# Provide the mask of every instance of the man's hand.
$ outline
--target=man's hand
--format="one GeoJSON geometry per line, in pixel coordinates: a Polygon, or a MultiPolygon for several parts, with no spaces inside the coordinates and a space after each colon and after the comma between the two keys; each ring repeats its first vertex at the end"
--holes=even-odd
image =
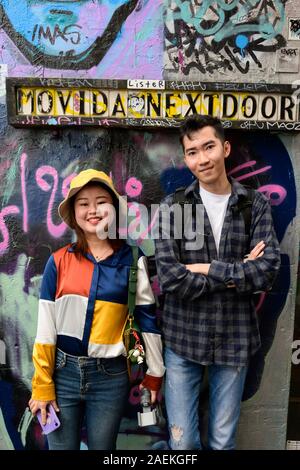
{"type": "MultiPolygon", "coordinates": [[[[264,252],[265,245],[264,241],[260,241],[251,251],[249,254],[245,255],[243,262],[254,260],[262,256],[263,256],[264,252]]],[[[185,265],[186,269],[194,273],[202,274],[207,276],[209,271],[210,265],[209,263],[196,263],[192,264],[189,264],[185,265]]],[[[229,287],[233,287],[235,286],[231,286],[229,287]]]]}
{"type": "Polygon", "coordinates": [[[189,264],[185,265],[186,269],[190,271],[191,272],[206,275],[208,275],[209,267],[210,269],[210,264],[206,263],[196,263],[192,264],[189,264]]]}
{"type": "Polygon", "coordinates": [[[254,260],[262,256],[263,256],[264,252],[265,245],[264,241],[260,241],[251,251],[249,254],[245,255],[244,260],[244,262],[254,260]]]}
{"type": "MultiPolygon", "coordinates": [[[[260,241],[251,251],[249,254],[245,255],[243,261],[246,262],[254,260],[262,256],[263,256],[264,252],[265,245],[264,241],[260,241]]],[[[207,276],[209,271],[210,265],[209,263],[196,263],[192,264],[189,264],[185,265],[186,269],[194,273],[202,274],[207,276]]],[[[234,288],[236,284],[232,283],[227,285],[227,288],[234,288]]]]}

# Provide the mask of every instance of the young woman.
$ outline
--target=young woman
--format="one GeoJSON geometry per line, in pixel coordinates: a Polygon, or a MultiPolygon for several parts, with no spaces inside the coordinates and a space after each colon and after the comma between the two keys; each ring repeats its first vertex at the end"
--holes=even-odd
{"type": "MultiPolygon", "coordinates": [[[[128,398],[129,382],[125,349],[122,337],[128,311],[127,305],[129,272],[133,259],[132,250],[125,242],[117,238],[106,238],[99,233],[99,227],[107,229],[108,215],[124,210],[124,202],[115,189],[111,180],[104,172],[88,169],[79,173],[71,182],[68,194],[59,207],[59,215],[76,232],[77,242],[66,246],[53,253],[48,261],[44,272],[40,296],[37,333],[33,353],[35,371],[32,383],[32,396],[28,404],[33,414],[40,410],[44,424],[47,418],[47,405],[52,404],[58,414],[62,426],[47,436],[50,450],[75,450],[80,448],[81,428],[85,416],[88,449],[114,450],[124,406],[128,398]]],[[[135,316],[135,320],[139,323],[146,349],[147,372],[141,385],[150,389],[153,403],[160,387],[164,371],[161,338],[155,319],[155,304],[149,281],[145,257],[139,252],[135,316]]]]}

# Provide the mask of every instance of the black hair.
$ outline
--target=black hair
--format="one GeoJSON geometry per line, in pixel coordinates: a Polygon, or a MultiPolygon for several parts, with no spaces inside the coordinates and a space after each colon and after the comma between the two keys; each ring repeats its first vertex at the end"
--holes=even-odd
{"type": "Polygon", "coordinates": [[[217,137],[224,143],[225,139],[224,128],[223,130],[222,122],[218,118],[207,115],[203,115],[195,114],[188,117],[183,123],[180,128],[180,142],[184,150],[183,138],[186,136],[189,138],[193,132],[197,131],[207,126],[213,127],[215,131],[217,137]]]}

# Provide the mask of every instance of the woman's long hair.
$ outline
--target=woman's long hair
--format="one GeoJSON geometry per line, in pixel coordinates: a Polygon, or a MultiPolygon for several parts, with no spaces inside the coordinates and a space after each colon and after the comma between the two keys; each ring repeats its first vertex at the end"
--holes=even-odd
{"type": "MultiPolygon", "coordinates": [[[[76,195],[75,195],[70,198],[69,204],[70,216],[70,225],[75,231],[77,237],[77,241],[73,244],[73,248],[75,253],[78,257],[85,255],[89,250],[87,241],[85,235],[83,231],[79,226],[76,221],[75,215],[75,211],[74,207],[76,195]]],[[[110,194],[112,198],[113,204],[115,210],[116,220],[116,239],[109,239],[109,242],[114,252],[118,250],[126,241],[119,239],[118,222],[119,224],[119,202],[117,198],[113,192],[106,185],[99,183],[95,182],[91,182],[81,188],[82,189],[91,186],[99,186],[106,190],[110,194]]]]}

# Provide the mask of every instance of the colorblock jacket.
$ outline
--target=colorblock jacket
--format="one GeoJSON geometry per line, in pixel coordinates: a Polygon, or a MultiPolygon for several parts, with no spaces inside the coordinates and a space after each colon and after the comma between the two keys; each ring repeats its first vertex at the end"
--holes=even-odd
{"type": "MultiPolygon", "coordinates": [[[[123,330],[128,311],[127,302],[129,273],[132,262],[132,249],[125,243],[121,248],[105,260],[97,262],[91,254],[77,258],[72,245],[68,245],[58,250],[49,258],[44,271],[39,302],[37,333],[33,351],[33,359],[35,370],[32,382],[32,398],[43,401],[55,400],[55,385],[52,378],[54,368],[56,347],[68,354],[76,356],[87,356],[97,358],[113,358],[126,353],[123,341],[123,330]]],[[[154,391],[159,389],[165,369],[163,364],[161,336],[156,323],[155,303],[148,275],[146,259],[140,251],[138,262],[137,289],[136,296],[135,319],[140,326],[146,350],[146,360],[148,368],[143,384],[154,391]]]]}

